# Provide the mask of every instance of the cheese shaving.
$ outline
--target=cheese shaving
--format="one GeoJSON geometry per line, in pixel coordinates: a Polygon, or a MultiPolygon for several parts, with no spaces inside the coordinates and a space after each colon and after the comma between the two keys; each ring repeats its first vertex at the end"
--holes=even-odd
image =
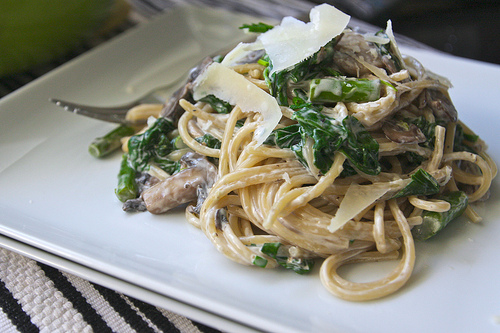
{"type": "Polygon", "coordinates": [[[361,185],[353,184],[348,189],[335,215],[331,220],[328,230],[332,233],[339,229],[361,212],[372,204],[378,199],[388,192],[390,188],[377,185],[361,185]]]}
{"type": "Polygon", "coordinates": [[[221,64],[217,63],[211,63],[197,78],[194,82],[193,93],[194,100],[198,100],[208,95],[212,95],[233,105],[237,105],[241,108],[243,112],[257,112],[261,114],[263,118],[261,123],[256,130],[254,134],[258,146],[264,142],[281,119],[282,114],[281,109],[274,97],[247,80],[244,76],[221,64]]]}
{"type": "Polygon", "coordinates": [[[255,50],[264,49],[269,57],[272,65],[271,73],[289,68],[311,56],[335,37],[341,34],[347,26],[351,17],[332,6],[327,4],[322,4],[311,9],[310,14],[310,23],[305,23],[293,17],[284,17],[280,25],[276,26],[272,29],[260,35],[254,43],[241,43],[231,52],[227,55],[222,63],[225,65],[229,65],[233,64],[244,57],[247,53],[255,50]]]}
{"type": "Polygon", "coordinates": [[[401,63],[404,67],[404,63],[403,58],[398,46],[393,32],[392,25],[392,21],[388,19],[386,29],[386,33],[390,40],[391,45],[391,49],[395,54],[395,56],[399,58],[401,61],[401,63]]]}
{"type": "Polygon", "coordinates": [[[270,59],[273,66],[272,72],[284,70],[298,63],[312,55],[335,37],[342,33],[350,20],[350,16],[345,14],[329,4],[322,4],[311,9],[310,14],[310,22],[306,23],[291,17],[285,17],[279,25],[259,36],[258,40],[262,43],[270,59]]]}

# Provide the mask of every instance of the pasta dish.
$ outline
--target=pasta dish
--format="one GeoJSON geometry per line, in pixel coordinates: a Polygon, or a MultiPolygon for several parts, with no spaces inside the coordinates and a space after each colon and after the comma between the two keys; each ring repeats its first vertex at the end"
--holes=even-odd
{"type": "Polygon", "coordinates": [[[208,58],[191,72],[189,80],[163,105],[147,104],[131,109],[128,115],[130,122],[142,118],[148,123],[140,128],[124,125],[119,128],[123,154],[116,191],[125,211],[147,211],[154,214],[161,214],[184,204],[187,221],[201,230],[220,253],[240,264],[271,268],[282,267],[304,275],[320,264],[319,276],[326,289],[343,300],[360,301],[375,299],[394,293],[409,280],[415,263],[415,242],[431,238],[453,220],[462,215],[474,223],[482,220],[472,205],[488,198],[490,185],[497,172],[496,165],[486,153],[486,144],[460,120],[448,93],[451,83],[445,78],[428,70],[417,60],[400,52],[389,21],[386,28],[374,33],[360,33],[349,25],[349,17],[328,4],[313,7],[308,24],[287,16],[279,25],[249,24],[242,27],[257,36],[253,43],[241,43],[223,57],[208,58]],[[398,259],[399,263],[385,278],[362,283],[348,281],[339,275],[338,268],[344,264],[398,259]]]}

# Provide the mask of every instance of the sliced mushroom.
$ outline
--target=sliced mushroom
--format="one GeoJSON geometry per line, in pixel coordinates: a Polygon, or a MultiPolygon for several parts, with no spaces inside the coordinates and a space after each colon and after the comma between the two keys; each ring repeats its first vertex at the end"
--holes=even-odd
{"type": "Polygon", "coordinates": [[[216,213],[215,222],[216,229],[223,230],[223,226],[228,224],[229,223],[227,215],[227,210],[225,209],[218,209],[216,213]]]}
{"type": "Polygon", "coordinates": [[[434,114],[437,119],[452,122],[456,122],[458,118],[458,114],[449,96],[441,91],[434,89],[426,89],[425,97],[427,105],[432,109],[434,114]]]}
{"type": "Polygon", "coordinates": [[[203,184],[197,188],[197,200],[195,206],[194,204],[187,207],[188,211],[197,215],[199,215],[201,211],[201,208],[208,195],[208,191],[211,189],[205,184],[203,184]]]}
{"type": "Polygon", "coordinates": [[[245,64],[254,63],[258,61],[265,54],[265,50],[263,49],[261,50],[257,50],[250,52],[243,58],[234,64],[236,65],[245,64]]]}
{"type": "Polygon", "coordinates": [[[399,120],[391,119],[386,121],[382,127],[382,129],[387,138],[394,142],[401,143],[422,143],[426,141],[426,137],[418,127],[414,124],[409,123],[399,120]]]}
{"type": "Polygon", "coordinates": [[[165,212],[182,204],[190,202],[197,199],[198,188],[203,187],[210,188],[216,180],[217,174],[217,170],[215,166],[207,160],[205,156],[193,152],[189,152],[181,158],[181,162],[187,168],[160,182],[142,193],[141,197],[145,204],[148,211],[154,214],[160,214],[165,212]]]}
{"type": "Polygon", "coordinates": [[[148,211],[144,202],[141,198],[137,198],[135,199],[131,199],[126,201],[123,205],[122,209],[126,212],[141,212],[148,211]]]}
{"type": "Polygon", "coordinates": [[[403,56],[403,60],[405,63],[406,67],[410,72],[413,78],[419,80],[424,78],[427,72],[424,66],[416,59],[410,56],[406,55],[403,56]]]}
{"type": "Polygon", "coordinates": [[[190,134],[194,136],[192,137],[200,137],[204,135],[205,133],[200,127],[196,121],[192,119],[188,121],[187,128],[190,134]]]}
{"type": "Polygon", "coordinates": [[[383,55],[381,58],[382,61],[389,74],[396,73],[397,71],[396,65],[393,59],[388,55],[383,55]]]}
{"type": "MultiPolygon", "coordinates": [[[[158,178],[151,176],[148,172],[143,172],[136,178],[136,182],[138,189],[139,194],[145,191],[150,188],[156,184],[160,181],[158,178]]],[[[139,197],[140,198],[130,199],[124,202],[122,209],[126,212],[142,212],[147,210],[143,200],[139,197]]]]}
{"type": "Polygon", "coordinates": [[[360,34],[352,31],[344,31],[343,35],[335,47],[335,51],[333,56],[335,64],[338,66],[342,73],[351,76],[360,76],[371,73],[367,68],[354,59],[359,58],[368,63],[381,68],[385,68],[384,63],[380,54],[376,47],[372,44],[366,41],[364,37],[360,34]]]}
{"type": "Polygon", "coordinates": [[[161,112],[159,117],[169,118],[172,122],[176,123],[178,119],[182,114],[184,110],[179,105],[179,101],[182,99],[188,99],[192,91],[192,84],[193,82],[203,70],[213,62],[212,58],[206,57],[199,65],[191,69],[189,76],[185,84],[174,93],[166,103],[161,112]]]}
{"type": "Polygon", "coordinates": [[[143,172],[136,178],[136,182],[138,187],[138,193],[141,193],[146,190],[150,188],[156,184],[160,181],[158,178],[152,176],[148,173],[147,172],[143,172]]]}

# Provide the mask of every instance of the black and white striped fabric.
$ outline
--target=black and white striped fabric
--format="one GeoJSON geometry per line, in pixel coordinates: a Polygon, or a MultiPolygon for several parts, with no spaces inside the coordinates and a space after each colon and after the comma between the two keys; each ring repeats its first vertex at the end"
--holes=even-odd
{"type": "MultiPolygon", "coordinates": [[[[184,333],[219,332],[214,329],[171,312],[154,306],[38,262],[6,249],[0,248],[0,333],[27,332],[99,332],[180,332],[184,333]]],[[[120,34],[140,21],[146,21],[159,13],[185,4],[221,7],[229,10],[278,19],[288,15],[298,16],[308,11],[313,6],[309,2],[298,0],[129,0],[132,8],[131,18],[112,34],[120,34]]],[[[8,94],[80,54],[114,36],[103,36],[100,40],[89,42],[65,57],[44,66],[19,74],[0,78],[0,98],[8,94]]]]}
{"type": "Polygon", "coordinates": [[[0,306],[2,310],[0,314],[0,331],[5,333],[12,332],[195,332],[219,332],[206,326],[170,312],[130,297],[35,261],[5,249],[0,249],[0,306]]]}

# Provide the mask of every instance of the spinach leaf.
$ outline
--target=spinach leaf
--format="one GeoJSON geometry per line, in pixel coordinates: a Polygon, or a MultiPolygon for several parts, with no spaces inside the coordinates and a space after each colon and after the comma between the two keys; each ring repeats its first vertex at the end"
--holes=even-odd
{"type": "Polygon", "coordinates": [[[276,72],[268,76],[269,70],[271,65],[269,65],[263,73],[268,84],[270,90],[270,94],[275,97],[279,105],[286,106],[288,105],[288,87],[289,75],[287,71],[276,72]]]}
{"type": "Polygon", "coordinates": [[[410,172],[423,163],[425,159],[424,157],[418,154],[413,152],[407,151],[402,154],[398,155],[401,161],[404,173],[410,172]]]}
{"type": "Polygon", "coordinates": [[[208,95],[200,99],[201,102],[204,102],[209,104],[217,113],[222,114],[227,114],[231,112],[232,108],[232,107],[229,103],[222,100],[213,95],[208,95]]]}
{"type": "MultiPolygon", "coordinates": [[[[290,269],[299,274],[304,274],[308,273],[313,269],[314,265],[314,260],[312,259],[297,258],[290,255],[289,250],[290,246],[283,245],[278,242],[274,243],[266,243],[262,246],[261,251],[262,253],[267,255],[276,260],[278,264],[287,269],[290,269]]],[[[263,261],[256,258],[258,262],[254,261],[254,264],[261,265],[263,264],[263,261]]],[[[257,258],[264,259],[259,257],[257,258]]],[[[267,261],[264,263],[267,264],[267,261]]]]}
{"type": "Polygon", "coordinates": [[[351,164],[353,166],[357,169],[369,175],[378,175],[381,171],[381,167],[378,160],[379,156],[379,144],[364,127],[354,116],[348,116],[343,121],[343,125],[347,134],[347,138],[340,150],[340,151],[344,153],[351,164]]]}
{"type": "Polygon", "coordinates": [[[355,173],[354,168],[371,175],[379,174],[381,170],[378,155],[379,146],[377,142],[356,118],[352,116],[348,116],[340,123],[334,119],[319,112],[316,106],[306,107],[294,112],[293,118],[298,123],[280,129],[274,130],[271,137],[265,143],[275,145],[281,148],[288,148],[292,150],[303,164],[307,165],[301,151],[309,137],[314,140],[313,148],[314,162],[315,166],[324,174],[330,169],[333,162],[334,152],[341,151],[347,158],[349,165],[344,165],[344,175],[350,175],[355,173]]]}
{"type": "Polygon", "coordinates": [[[455,131],[454,144],[454,151],[464,151],[471,152],[477,154],[477,151],[469,144],[473,144],[478,141],[479,137],[476,135],[472,135],[464,133],[463,127],[459,124],[457,124],[456,127],[455,131]]]}
{"type": "Polygon", "coordinates": [[[314,139],[315,143],[314,148],[328,147],[332,151],[338,150],[343,142],[347,138],[347,134],[342,126],[335,123],[334,119],[310,108],[304,108],[293,113],[293,117],[298,123],[300,125],[300,129],[306,136],[314,139]]]}
{"type": "Polygon", "coordinates": [[[292,84],[300,85],[301,82],[313,79],[319,76],[337,76],[341,74],[333,69],[333,56],[334,48],[339,39],[335,38],[310,57],[300,62],[291,68],[280,71],[269,75],[272,69],[272,64],[271,62],[264,72],[264,76],[270,90],[270,94],[276,98],[279,105],[288,106],[289,92],[289,86],[292,84]]]}
{"type": "Polygon", "coordinates": [[[202,144],[205,144],[207,147],[216,149],[220,149],[221,145],[221,142],[216,138],[215,137],[208,133],[207,133],[203,135],[203,136],[195,138],[196,141],[202,144]]]}
{"type": "Polygon", "coordinates": [[[249,24],[244,24],[238,28],[241,29],[248,29],[249,32],[259,33],[263,33],[273,28],[274,28],[274,26],[261,22],[257,23],[249,24]]]}
{"type": "Polygon", "coordinates": [[[178,161],[174,161],[167,158],[162,158],[156,157],[150,162],[155,164],[159,167],[166,172],[171,175],[181,170],[181,163],[178,161]]]}
{"type": "Polygon", "coordinates": [[[302,151],[304,141],[303,141],[299,124],[295,124],[282,128],[274,130],[268,138],[264,143],[265,144],[278,146],[280,148],[288,148],[292,150],[295,154],[297,158],[303,165],[307,167],[307,161],[304,159],[302,151]]]}
{"type": "Polygon", "coordinates": [[[434,148],[435,136],[435,127],[438,125],[445,126],[446,124],[442,121],[438,120],[434,122],[430,122],[422,116],[419,117],[402,119],[403,121],[409,124],[413,124],[417,126],[426,137],[426,141],[418,145],[432,149],[434,148]]]}
{"type": "Polygon", "coordinates": [[[328,171],[332,164],[334,154],[346,140],[347,134],[343,126],[335,124],[334,119],[323,114],[315,110],[306,107],[294,113],[293,118],[298,121],[303,146],[308,138],[312,138],[314,141],[313,147],[314,155],[314,165],[324,174],[328,171]]]}
{"type": "MultiPolygon", "coordinates": [[[[405,122],[413,124],[417,126],[427,138],[426,142],[420,144],[421,146],[432,149],[434,148],[435,136],[435,127],[438,125],[446,127],[446,123],[441,120],[437,120],[434,122],[429,122],[422,116],[414,118],[410,119],[404,119],[405,122]]],[[[474,149],[473,144],[477,142],[479,138],[476,134],[468,134],[464,132],[463,127],[458,123],[455,130],[454,145],[454,151],[465,151],[474,153],[478,152],[474,149]]]]}
{"type": "Polygon", "coordinates": [[[290,108],[294,110],[296,110],[301,109],[306,107],[309,108],[317,108],[317,110],[321,112],[322,106],[316,105],[315,107],[312,102],[308,101],[308,97],[306,93],[303,89],[293,89],[294,97],[292,97],[292,104],[290,104],[290,108]]]}
{"type": "Polygon", "coordinates": [[[139,172],[146,171],[150,162],[160,163],[165,160],[167,155],[175,149],[172,142],[167,135],[176,128],[171,121],[165,118],[158,118],[154,124],[147,130],[144,133],[132,136],[128,142],[128,163],[133,169],[139,172]]]}
{"type": "Polygon", "coordinates": [[[403,189],[394,195],[393,198],[397,198],[402,197],[413,195],[433,195],[438,193],[440,188],[435,178],[423,169],[419,169],[412,175],[410,183],[406,185],[403,189]]]}
{"type": "Polygon", "coordinates": [[[275,143],[278,147],[283,148],[289,148],[295,145],[300,144],[301,140],[300,129],[300,125],[296,124],[291,125],[274,131],[274,137],[275,143]]]}

